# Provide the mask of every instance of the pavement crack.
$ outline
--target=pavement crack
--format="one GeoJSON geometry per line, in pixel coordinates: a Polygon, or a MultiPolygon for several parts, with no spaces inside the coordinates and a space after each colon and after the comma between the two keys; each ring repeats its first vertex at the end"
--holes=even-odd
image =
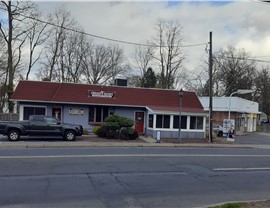
{"type": "Polygon", "coordinates": [[[118,176],[114,174],[113,175],[113,176],[115,180],[123,189],[126,194],[125,193],[125,197],[123,197],[123,200],[127,208],[128,207],[136,208],[140,208],[144,207],[140,201],[135,197],[134,196],[130,191],[130,187],[129,184],[124,182],[119,179],[119,176],[118,176]]]}
{"type": "Polygon", "coordinates": [[[108,207],[108,208],[112,207],[107,203],[105,196],[104,198],[105,194],[100,188],[94,181],[90,173],[86,173],[87,177],[90,182],[91,185],[95,191],[95,192],[97,195],[97,197],[99,200],[104,206],[104,207],[108,207]]]}
{"type": "Polygon", "coordinates": [[[49,196],[48,195],[50,184],[50,179],[48,178],[47,177],[46,182],[47,182],[44,192],[45,197],[49,196]]]}

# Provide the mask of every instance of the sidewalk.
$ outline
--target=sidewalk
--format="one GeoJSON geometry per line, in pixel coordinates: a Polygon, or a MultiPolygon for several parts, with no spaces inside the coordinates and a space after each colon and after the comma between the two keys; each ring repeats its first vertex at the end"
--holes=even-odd
{"type": "Polygon", "coordinates": [[[260,144],[226,144],[204,143],[164,143],[162,142],[157,144],[155,139],[148,137],[139,137],[146,142],[138,142],[134,141],[130,142],[92,142],[90,137],[90,140],[84,139],[81,142],[80,139],[73,142],[69,142],[60,140],[44,141],[32,141],[34,140],[29,141],[25,140],[14,142],[9,142],[11,141],[0,139],[0,149],[3,148],[85,148],[104,147],[113,148],[122,147],[155,148],[253,148],[266,149],[270,149],[270,145],[260,144]]]}

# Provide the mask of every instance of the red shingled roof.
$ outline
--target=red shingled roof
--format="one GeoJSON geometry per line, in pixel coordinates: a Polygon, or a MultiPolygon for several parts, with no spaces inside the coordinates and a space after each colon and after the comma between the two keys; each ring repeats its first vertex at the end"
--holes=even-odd
{"type": "MultiPolygon", "coordinates": [[[[173,90],[155,89],[112,86],[91,85],[87,84],[67,83],[32,81],[20,81],[12,97],[12,100],[37,102],[60,103],[96,104],[119,106],[130,106],[147,107],[153,110],[179,112],[179,91],[173,90]],[[113,98],[97,97],[90,96],[91,92],[100,92],[113,93],[113,98]]],[[[203,108],[195,92],[185,91],[182,101],[182,112],[203,112],[203,108]]]]}

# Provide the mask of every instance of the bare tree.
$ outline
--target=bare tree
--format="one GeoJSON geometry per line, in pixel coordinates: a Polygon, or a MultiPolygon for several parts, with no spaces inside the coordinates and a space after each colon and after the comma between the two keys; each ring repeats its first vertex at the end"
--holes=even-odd
{"type": "Polygon", "coordinates": [[[153,59],[153,57],[154,47],[149,44],[149,46],[139,46],[136,48],[135,49],[135,55],[134,53],[136,67],[139,69],[140,75],[140,84],[138,85],[142,86],[144,85],[144,81],[143,78],[147,72],[147,68],[148,69],[150,64],[153,59]]]}
{"type": "Polygon", "coordinates": [[[67,40],[63,47],[64,48],[63,52],[66,53],[61,56],[62,57],[63,57],[62,77],[62,81],[69,82],[76,82],[74,83],[80,82],[81,76],[83,72],[83,66],[82,68],[83,58],[88,48],[87,47],[87,40],[84,33],[71,32],[73,33],[69,33],[66,40],[67,40]]]}
{"type": "Polygon", "coordinates": [[[161,19],[157,22],[156,29],[157,33],[156,38],[154,38],[153,44],[156,45],[156,52],[153,57],[158,61],[158,63],[160,70],[158,77],[160,88],[164,88],[169,89],[173,88],[176,81],[179,77],[181,71],[182,63],[184,59],[184,55],[182,49],[182,44],[183,40],[182,33],[182,26],[178,22],[170,21],[166,21],[161,19]]]}
{"type": "MultiPolygon", "coordinates": [[[[209,96],[209,62],[207,61],[205,61],[201,67],[202,69],[200,73],[199,74],[193,73],[194,74],[189,77],[191,77],[195,75],[197,77],[195,79],[197,84],[193,89],[196,91],[199,96],[209,96]]],[[[216,62],[213,63],[212,79],[212,83],[213,89],[212,87],[213,95],[214,96],[223,96],[225,91],[225,87],[221,79],[220,78],[220,72],[216,62]]],[[[190,78],[187,78],[187,80],[190,80],[190,78]]]]}
{"type": "Polygon", "coordinates": [[[270,71],[269,66],[263,68],[256,73],[255,82],[255,95],[254,99],[258,102],[259,102],[260,110],[268,115],[270,115],[270,99],[269,101],[270,94],[270,90],[269,92],[270,86],[270,71]]]}
{"type": "Polygon", "coordinates": [[[25,20],[25,17],[21,16],[22,14],[26,15],[30,13],[35,6],[32,2],[9,1],[0,1],[0,10],[4,11],[7,15],[6,19],[0,23],[0,31],[7,45],[8,63],[8,79],[7,84],[8,104],[9,112],[14,112],[14,105],[10,98],[13,93],[14,89],[14,79],[16,71],[20,64],[22,47],[25,42],[26,36],[26,30],[22,26],[25,20]]]}
{"type": "Polygon", "coordinates": [[[30,73],[33,67],[38,61],[40,58],[44,48],[40,46],[42,46],[47,39],[48,39],[50,32],[49,30],[45,30],[48,28],[48,23],[40,23],[39,18],[40,20],[41,16],[40,13],[35,13],[29,20],[28,24],[30,29],[28,30],[27,34],[27,38],[29,45],[29,61],[25,79],[28,80],[29,76],[30,73]],[[39,46],[41,50],[36,50],[39,46]]]}
{"type": "Polygon", "coordinates": [[[7,102],[7,90],[8,72],[8,68],[7,64],[8,60],[7,51],[7,46],[5,43],[5,41],[2,35],[0,33],[0,112],[2,113],[4,110],[5,103],[7,102]]]}
{"type": "MultiPolygon", "coordinates": [[[[221,50],[214,54],[213,58],[214,62],[214,68],[216,75],[214,79],[217,83],[216,87],[217,85],[225,90],[219,94],[222,95],[229,96],[233,92],[239,89],[251,89],[254,85],[254,80],[256,68],[255,60],[252,59],[249,53],[242,49],[236,49],[230,46],[225,50],[221,50]]],[[[222,89],[217,89],[220,90],[222,89]]]]}
{"type": "Polygon", "coordinates": [[[46,59],[43,63],[43,68],[47,73],[46,77],[47,75],[48,80],[56,79],[59,81],[65,81],[63,80],[64,72],[64,55],[65,57],[64,47],[68,34],[70,31],[65,28],[75,28],[72,26],[77,25],[77,24],[74,18],[72,18],[70,12],[68,12],[63,8],[59,8],[61,9],[56,10],[54,14],[49,17],[50,20],[54,26],[52,26],[52,31],[51,29],[50,37],[45,47],[45,55],[46,59]]]}
{"type": "Polygon", "coordinates": [[[209,88],[206,89],[206,85],[208,88],[208,86],[209,85],[205,84],[205,80],[207,80],[207,74],[204,72],[206,71],[202,71],[197,73],[195,72],[194,72],[187,74],[186,75],[184,81],[185,79],[184,85],[185,89],[193,91],[196,91],[197,95],[200,96],[208,96],[209,94],[209,88]]]}
{"type": "Polygon", "coordinates": [[[84,74],[88,83],[95,84],[103,84],[114,78],[118,75],[122,73],[125,68],[123,65],[124,60],[123,51],[118,45],[107,46],[101,45],[89,45],[88,50],[84,57],[83,62],[83,64],[84,74]]]}

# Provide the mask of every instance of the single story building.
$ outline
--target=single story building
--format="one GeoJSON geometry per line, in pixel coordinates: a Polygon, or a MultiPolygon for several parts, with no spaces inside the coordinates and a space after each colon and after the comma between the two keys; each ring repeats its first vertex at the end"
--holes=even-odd
{"type": "MultiPolygon", "coordinates": [[[[259,121],[258,119],[260,114],[259,109],[259,104],[256,102],[237,97],[213,97],[213,110],[212,108],[213,113],[212,117],[213,119],[213,123],[217,123],[218,124],[223,125],[223,123],[224,119],[228,119],[229,115],[229,107],[230,109],[230,118],[235,120],[235,131],[243,133],[244,132],[252,132],[256,131],[256,127],[259,121]]],[[[209,111],[209,97],[199,97],[200,100],[205,110],[209,111]]]]}
{"type": "MultiPolygon", "coordinates": [[[[17,86],[13,95],[12,100],[17,102],[20,120],[28,120],[30,115],[37,114],[51,115],[66,123],[73,123],[83,125],[84,129],[91,131],[93,126],[101,125],[108,116],[115,114],[129,118],[134,120],[135,126],[134,127],[139,134],[149,135],[155,138],[159,130],[162,138],[177,138],[179,126],[179,120],[180,100],[179,91],[175,90],[141,88],[137,88],[124,86],[108,86],[84,84],[72,83],[62,83],[42,81],[20,81],[17,86]]],[[[185,91],[182,99],[181,122],[181,138],[204,138],[207,112],[206,114],[201,103],[195,92],[185,91]]]]}

